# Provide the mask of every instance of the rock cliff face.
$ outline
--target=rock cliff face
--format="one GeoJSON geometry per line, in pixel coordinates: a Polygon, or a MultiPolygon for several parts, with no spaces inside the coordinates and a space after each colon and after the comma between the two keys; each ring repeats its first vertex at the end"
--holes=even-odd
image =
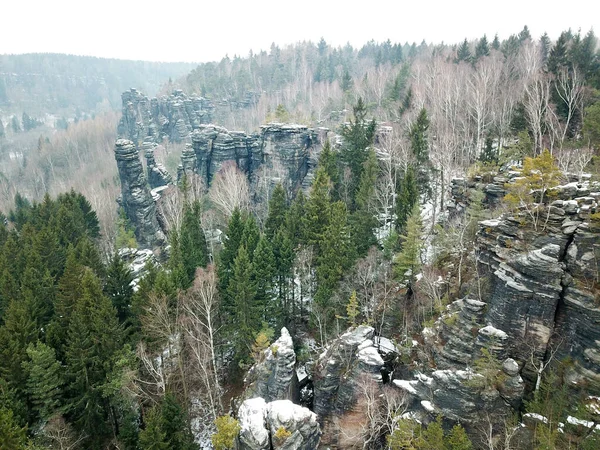
{"type": "MultiPolygon", "coordinates": [[[[481,294],[480,298],[467,298],[455,301],[431,328],[423,330],[425,346],[433,359],[422,372],[414,372],[414,379],[393,381],[411,397],[411,411],[424,419],[439,413],[448,418],[471,424],[478,418],[478,411],[484,410],[498,416],[508,414],[520,407],[526,381],[532,388],[538,376],[535,366],[553,355],[558,359],[571,357],[570,377],[573,385],[582,384],[592,396],[600,394],[600,284],[600,222],[591,215],[599,210],[600,184],[583,182],[556,187],[537,224],[523,211],[480,222],[477,241],[481,294]],[[480,366],[485,359],[484,349],[503,365],[488,373],[485,383],[472,368],[480,366]]],[[[497,176],[489,183],[479,181],[455,180],[451,188],[456,200],[451,205],[459,210],[468,205],[470,193],[474,188],[484,191],[488,203],[493,206],[507,179],[516,174],[509,174],[508,178],[497,176]]]]}
{"type": "Polygon", "coordinates": [[[293,346],[293,342],[288,330],[284,327],[281,331],[281,336],[268,348],[263,353],[263,359],[252,367],[246,377],[246,382],[247,386],[243,395],[243,399],[261,397],[267,402],[278,400],[290,400],[294,402],[298,402],[298,380],[295,369],[296,361],[296,357],[293,346]]]}
{"type": "Polygon", "coordinates": [[[280,400],[267,403],[261,398],[254,398],[243,401],[238,414],[241,429],[239,435],[239,450],[313,450],[318,447],[321,434],[319,424],[315,413],[288,400],[280,400]]]}
{"type": "Polygon", "coordinates": [[[189,97],[180,90],[176,90],[170,95],[150,99],[133,88],[122,94],[122,117],[118,127],[118,137],[127,138],[139,146],[148,136],[155,142],[159,142],[166,137],[173,142],[189,141],[191,132],[203,123],[210,123],[214,109],[212,102],[201,97],[189,97]]]}
{"type": "Polygon", "coordinates": [[[121,139],[116,142],[115,149],[115,156],[121,182],[121,192],[120,203],[134,228],[137,241],[143,247],[151,247],[164,243],[164,235],[159,226],[156,216],[156,209],[143,169],[137,149],[131,141],[121,139]]]}

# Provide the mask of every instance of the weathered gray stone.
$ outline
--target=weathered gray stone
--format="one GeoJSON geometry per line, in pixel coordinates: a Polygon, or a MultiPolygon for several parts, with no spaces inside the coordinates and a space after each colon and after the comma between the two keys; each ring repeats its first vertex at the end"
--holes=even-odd
{"type": "Polygon", "coordinates": [[[279,400],[267,404],[262,398],[253,398],[244,401],[240,407],[238,414],[241,429],[239,435],[239,450],[312,450],[317,448],[320,440],[321,433],[316,414],[301,406],[294,404],[288,400],[279,400]]]}
{"type": "Polygon", "coordinates": [[[253,365],[246,377],[246,382],[247,386],[243,395],[244,399],[248,398],[261,397],[267,402],[278,400],[287,400],[298,401],[298,381],[295,369],[296,357],[293,346],[293,341],[288,331],[285,327],[281,329],[281,336],[268,348],[263,353],[260,361],[253,365]]]}
{"type": "Polygon", "coordinates": [[[116,142],[115,153],[121,184],[121,197],[120,202],[124,209],[126,214],[134,228],[137,241],[143,247],[152,247],[164,243],[164,235],[159,226],[156,216],[156,207],[143,172],[143,168],[137,150],[131,141],[121,139],[116,142]]]}

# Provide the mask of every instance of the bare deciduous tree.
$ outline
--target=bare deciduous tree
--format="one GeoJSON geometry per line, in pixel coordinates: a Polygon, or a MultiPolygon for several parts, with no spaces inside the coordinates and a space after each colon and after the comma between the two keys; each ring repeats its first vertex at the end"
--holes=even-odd
{"type": "Polygon", "coordinates": [[[222,214],[227,221],[236,208],[243,210],[247,210],[250,204],[249,187],[246,175],[237,167],[236,163],[232,161],[227,161],[221,168],[212,181],[209,191],[209,198],[212,203],[222,214]]]}

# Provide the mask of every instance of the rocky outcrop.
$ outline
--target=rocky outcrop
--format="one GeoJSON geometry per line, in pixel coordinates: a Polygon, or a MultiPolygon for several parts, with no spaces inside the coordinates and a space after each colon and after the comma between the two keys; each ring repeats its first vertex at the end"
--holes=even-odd
{"type": "Polygon", "coordinates": [[[269,124],[261,127],[261,133],[256,135],[248,135],[242,132],[234,132],[215,125],[201,125],[192,135],[193,155],[187,149],[182,158],[182,167],[184,171],[192,170],[203,178],[209,184],[221,167],[227,162],[233,161],[239,169],[246,173],[255,193],[258,197],[265,195],[264,188],[270,189],[281,182],[290,194],[301,186],[311,168],[315,166],[315,157],[320,141],[316,132],[302,125],[290,124],[269,124]]]}
{"type": "Polygon", "coordinates": [[[244,401],[240,407],[238,416],[241,429],[239,435],[239,450],[313,450],[317,448],[320,440],[321,433],[319,424],[315,413],[288,400],[280,400],[268,403],[263,398],[253,398],[244,401]]]}
{"type": "Polygon", "coordinates": [[[381,372],[384,366],[384,362],[373,342],[374,330],[371,326],[361,325],[346,332],[333,342],[324,354],[320,356],[313,371],[314,395],[314,410],[319,416],[320,420],[332,414],[342,414],[353,406],[356,400],[355,395],[356,384],[362,376],[367,376],[379,382],[383,379],[381,372]]]}
{"type": "Polygon", "coordinates": [[[148,136],[152,141],[157,143],[166,138],[173,142],[189,141],[190,135],[193,130],[198,128],[200,124],[211,122],[214,106],[212,102],[201,97],[189,97],[180,90],[176,90],[170,95],[150,99],[133,88],[122,94],[122,117],[118,127],[118,136],[130,140],[139,146],[148,136]]]}
{"type": "Polygon", "coordinates": [[[267,402],[271,402],[277,400],[290,400],[294,402],[298,402],[298,380],[295,369],[296,361],[296,357],[293,346],[293,342],[288,330],[284,327],[281,331],[281,336],[271,345],[264,351],[260,361],[251,368],[246,377],[246,382],[247,386],[243,395],[244,399],[257,397],[261,397],[267,402]]]}
{"type": "Polygon", "coordinates": [[[131,141],[120,139],[115,144],[115,154],[121,185],[121,192],[120,203],[135,230],[135,234],[139,245],[143,247],[150,247],[158,245],[164,242],[164,235],[159,226],[156,216],[156,207],[150,191],[136,147],[131,141]]]}

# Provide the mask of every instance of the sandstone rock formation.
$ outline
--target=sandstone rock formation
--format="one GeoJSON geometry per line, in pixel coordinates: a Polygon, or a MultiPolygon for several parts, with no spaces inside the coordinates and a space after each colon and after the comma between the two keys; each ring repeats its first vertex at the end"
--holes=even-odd
{"type": "Polygon", "coordinates": [[[115,155],[121,182],[121,193],[120,203],[135,230],[135,234],[139,245],[143,247],[150,247],[158,245],[164,242],[164,235],[160,229],[156,216],[156,209],[142,166],[137,149],[131,141],[120,139],[116,142],[115,155]]]}
{"type": "Polygon", "coordinates": [[[201,97],[189,97],[180,90],[176,90],[170,95],[150,99],[133,88],[122,94],[122,117],[118,127],[118,136],[130,140],[139,146],[148,136],[155,142],[159,142],[166,137],[173,142],[189,141],[190,133],[202,123],[209,123],[212,119],[212,115],[214,111],[214,106],[212,102],[201,97]]]}
{"type": "Polygon", "coordinates": [[[246,382],[247,386],[242,398],[248,398],[261,397],[267,402],[271,402],[277,400],[290,400],[294,402],[298,402],[298,381],[295,369],[296,361],[296,357],[293,346],[293,342],[288,330],[284,327],[281,331],[281,336],[268,348],[263,353],[262,360],[258,362],[251,368],[246,377],[246,382]]]}
{"type": "Polygon", "coordinates": [[[321,433],[319,424],[315,413],[288,400],[280,400],[268,403],[261,398],[253,398],[244,401],[240,407],[238,414],[241,429],[239,435],[239,450],[313,450],[317,448],[320,440],[321,433]]]}

